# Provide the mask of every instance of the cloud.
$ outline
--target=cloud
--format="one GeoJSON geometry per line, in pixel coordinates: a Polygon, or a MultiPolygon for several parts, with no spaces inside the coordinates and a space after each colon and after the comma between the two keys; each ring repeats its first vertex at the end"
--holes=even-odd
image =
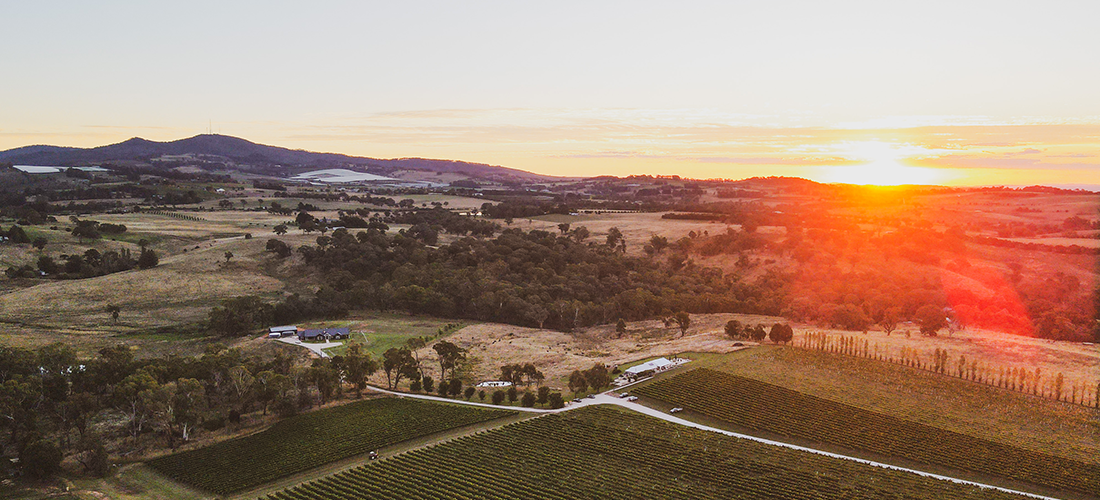
{"type": "Polygon", "coordinates": [[[800,165],[805,166],[836,165],[842,165],[860,163],[846,158],[834,157],[828,157],[720,157],[699,157],[693,158],[694,161],[705,163],[724,163],[750,165],[800,165]]]}
{"type": "Polygon", "coordinates": [[[940,157],[932,162],[936,165],[955,168],[1007,169],[1062,170],[1090,170],[1100,168],[1100,164],[1094,163],[1056,163],[1046,162],[1041,158],[1019,158],[1003,155],[979,156],[969,156],[957,155],[940,157]]]}

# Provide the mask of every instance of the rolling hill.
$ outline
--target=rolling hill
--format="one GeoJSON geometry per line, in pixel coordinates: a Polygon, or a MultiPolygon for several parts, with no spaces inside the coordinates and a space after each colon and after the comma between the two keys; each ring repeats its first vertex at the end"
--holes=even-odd
{"type": "Polygon", "coordinates": [[[505,182],[535,182],[549,180],[553,178],[511,168],[459,161],[417,158],[382,159],[298,150],[254,143],[240,138],[214,134],[205,134],[164,143],[135,137],[120,143],[92,148],[79,148],[42,145],[27,146],[0,152],[0,162],[31,165],[76,166],[114,162],[148,162],[166,155],[201,155],[225,158],[236,166],[253,172],[279,176],[293,175],[310,169],[339,167],[366,170],[376,174],[385,175],[401,170],[416,170],[466,175],[473,178],[505,182]]]}

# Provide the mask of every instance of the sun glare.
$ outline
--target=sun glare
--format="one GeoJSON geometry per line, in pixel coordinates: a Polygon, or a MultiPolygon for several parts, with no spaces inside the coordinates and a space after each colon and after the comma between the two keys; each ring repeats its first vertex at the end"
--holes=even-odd
{"type": "Polygon", "coordinates": [[[903,161],[910,154],[901,150],[895,145],[878,142],[862,142],[860,143],[846,143],[841,149],[843,156],[862,162],[854,165],[843,165],[824,167],[823,177],[826,182],[883,186],[912,184],[917,185],[934,184],[945,179],[945,174],[938,169],[905,165],[903,161]]]}

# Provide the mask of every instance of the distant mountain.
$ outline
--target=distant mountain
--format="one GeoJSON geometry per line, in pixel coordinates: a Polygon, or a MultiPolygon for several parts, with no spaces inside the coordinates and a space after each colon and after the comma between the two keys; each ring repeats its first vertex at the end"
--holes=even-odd
{"type": "Polygon", "coordinates": [[[469,162],[415,158],[383,159],[350,156],[341,154],[312,152],[259,144],[235,137],[213,134],[205,134],[166,143],[135,138],[116,144],[91,148],[79,148],[39,145],[22,147],[0,152],[0,161],[23,165],[76,166],[114,162],[147,162],[165,155],[211,155],[225,158],[250,170],[280,176],[292,175],[315,168],[355,167],[388,175],[398,170],[415,170],[463,174],[470,177],[501,181],[546,181],[554,178],[511,168],[469,162]]]}

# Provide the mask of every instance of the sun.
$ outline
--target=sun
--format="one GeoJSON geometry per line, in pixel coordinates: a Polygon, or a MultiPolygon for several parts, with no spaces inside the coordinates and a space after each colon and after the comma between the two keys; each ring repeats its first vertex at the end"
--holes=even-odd
{"type": "Polygon", "coordinates": [[[877,142],[850,142],[839,145],[838,150],[842,156],[862,163],[851,165],[842,165],[823,167],[823,179],[827,182],[852,184],[889,186],[896,185],[931,185],[943,180],[946,176],[939,169],[911,166],[903,163],[904,159],[920,152],[920,148],[877,142]]]}

